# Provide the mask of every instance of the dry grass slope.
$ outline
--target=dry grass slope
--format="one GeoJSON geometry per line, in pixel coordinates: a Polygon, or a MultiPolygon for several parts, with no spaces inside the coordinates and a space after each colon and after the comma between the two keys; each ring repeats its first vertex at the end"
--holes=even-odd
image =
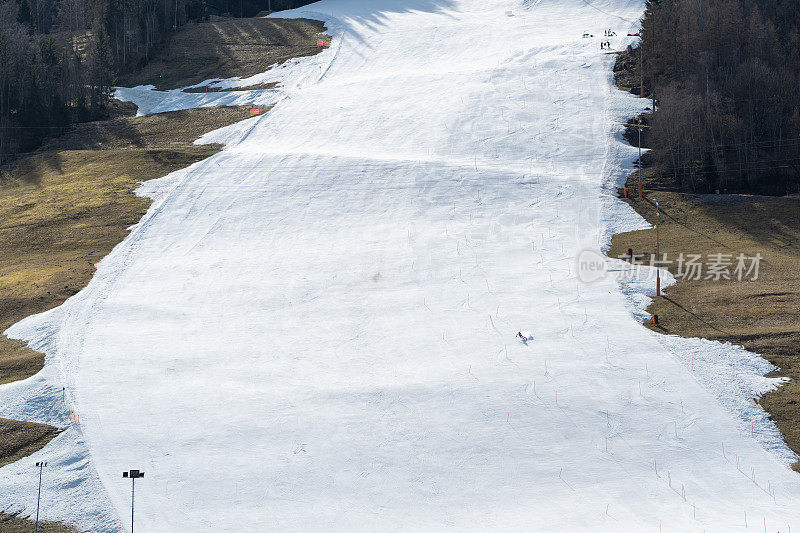
{"type": "Polygon", "coordinates": [[[155,57],[142,69],[120,79],[118,84],[128,86],[151,84],[162,90],[173,89],[195,84],[211,78],[248,77],[265,71],[269,66],[282,63],[291,58],[314,55],[320,51],[317,40],[325,28],[323,22],[305,19],[224,19],[207,22],[187,24],[172,39],[166,49],[155,57]]]}
{"type": "Polygon", "coordinates": [[[0,418],[0,463],[0,467],[16,461],[37,451],[58,434],[59,430],[49,425],[25,422],[21,422],[0,418]]]}
{"type": "MultiPolygon", "coordinates": [[[[94,273],[94,265],[125,237],[128,227],[140,219],[150,202],[133,194],[139,182],[159,177],[212,155],[219,146],[195,146],[191,142],[205,132],[248,117],[248,110],[236,108],[190,110],[145,117],[120,118],[103,123],[83,124],[76,132],[50,143],[46,150],[20,160],[12,171],[3,173],[0,179],[0,331],[25,317],[50,309],[81,289],[94,273]]],[[[30,377],[41,368],[44,356],[2,336],[0,340],[0,384],[30,377]]]]}
{"type": "MultiPolygon", "coordinates": [[[[30,533],[32,524],[31,518],[18,512],[0,512],[0,532],[5,533],[30,533]]],[[[43,533],[79,533],[79,530],[65,524],[57,522],[40,522],[37,530],[43,533]]]]}

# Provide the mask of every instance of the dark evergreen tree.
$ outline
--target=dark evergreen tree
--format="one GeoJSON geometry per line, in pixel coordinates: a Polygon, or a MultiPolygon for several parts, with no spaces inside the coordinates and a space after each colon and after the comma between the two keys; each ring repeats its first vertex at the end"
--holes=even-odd
{"type": "Polygon", "coordinates": [[[800,2],[777,2],[769,0],[649,0],[642,25],[642,43],[638,52],[643,59],[642,69],[648,94],[657,94],[659,105],[652,119],[652,128],[648,137],[653,149],[653,160],[662,172],[673,176],[689,190],[712,191],[718,189],[772,193],[797,191],[800,180],[800,67],[800,2]]]}
{"type": "Polygon", "coordinates": [[[18,5],[16,18],[18,23],[28,26],[32,32],[33,28],[33,17],[28,0],[19,0],[18,5]]]}

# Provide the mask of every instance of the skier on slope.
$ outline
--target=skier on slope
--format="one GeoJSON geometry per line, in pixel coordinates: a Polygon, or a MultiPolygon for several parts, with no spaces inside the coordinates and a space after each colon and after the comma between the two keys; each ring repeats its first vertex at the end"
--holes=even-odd
{"type": "Polygon", "coordinates": [[[517,336],[523,343],[528,341],[528,337],[524,336],[521,332],[518,332],[517,336]]]}

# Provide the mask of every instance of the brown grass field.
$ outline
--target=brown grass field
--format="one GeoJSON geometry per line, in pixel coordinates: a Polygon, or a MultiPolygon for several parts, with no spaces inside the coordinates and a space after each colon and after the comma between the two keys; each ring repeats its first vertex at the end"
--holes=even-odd
{"type": "MultiPolygon", "coordinates": [[[[32,530],[33,522],[32,517],[16,512],[12,513],[0,512],[0,532],[5,533],[30,533],[32,530]]],[[[39,521],[38,531],[45,533],[79,533],[79,531],[73,527],[59,522],[49,522],[39,521]]]]}
{"type": "MultiPolygon", "coordinates": [[[[94,265],[126,236],[128,226],[136,223],[148,207],[150,201],[132,194],[139,182],[163,176],[212,155],[220,146],[195,146],[191,142],[205,132],[248,117],[248,110],[239,108],[216,108],[183,111],[144,117],[119,118],[102,123],[83,124],[73,133],[49,143],[45,150],[19,160],[14,169],[0,173],[0,326],[3,330],[24,317],[50,309],[81,289],[94,273],[94,265]]],[[[41,369],[43,356],[24,347],[22,343],[0,337],[0,384],[28,377],[41,369]]]]}
{"type": "Polygon", "coordinates": [[[2,454],[0,458],[0,467],[4,466],[35,452],[57,435],[59,431],[50,425],[15,421],[0,417],[0,450],[2,454]]]}
{"type": "MultiPolygon", "coordinates": [[[[660,254],[675,261],[679,254],[732,254],[734,269],[737,256],[741,253],[748,257],[761,256],[758,280],[750,280],[752,274],[743,281],[683,280],[664,290],[661,297],[656,298],[647,310],[659,316],[660,327],[647,326],[657,331],[688,337],[698,337],[736,344],[765,357],[780,369],[776,374],[792,378],[787,384],[759,399],[761,404],[777,424],[790,448],[800,453],[800,322],[797,317],[800,306],[800,197],[779,197],[712,195],[697,195],[662,190],[645,192],[646,199],[626,199],[650,223],[655,223],[654,197],[661,205],[660,254]]],[[[632,248],[635,254],[655,255],[655,228],[615,235],[608,256],[619,257],[632,248]]],[[[673,274],[677,274],[677,263],[668,267],[673,274]]],[[[632,179],[629,188],[634,191],[635,184],[632,179]]]]}
{"type": "Polygon", "coordinates": [[[171,40],[165,50],[149,61],[146,66],[128,75],[121,76],[117,84],[127,86],[151,84],[161,90],[172,89],[195,84],[211,78],[248,77],[265,71],[269,66],[282,63],[291,58],[314,55],[323,49],[316,44],[318,39],[329,40],[321,35],[325,28],[323,22],[305,19],[273,19],[252,18],[248,19],[220,19],[207,22],[186,24],[171,40]]]}

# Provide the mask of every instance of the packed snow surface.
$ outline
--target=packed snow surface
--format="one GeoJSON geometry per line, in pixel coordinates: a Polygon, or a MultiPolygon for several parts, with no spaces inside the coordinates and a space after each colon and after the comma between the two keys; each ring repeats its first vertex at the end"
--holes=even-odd
{"type": "Polygon", "coordinates": [[[540,0],[523,3],[497,0],[326,0],[280,15],[323,19],[333,39],[331,48],[263,76],[283,80],[281,89],[256,95],[161,93],[143,87],[120,92],[147,112],[254,99],[277,106],[267,114],[211,133],[202,140],[227,142],[227,149],[209,159],[141,187],[155,201],[146,216],[103,262],[89,286],[56,310],[26,319],[8,331],[49,354],[45,372],[0,390],[1,413],[70,427],[36,455],[1,470],[0,505],[35,508],[34,460],[50,460],[43,489],[42,516],[70,520],[96,532],[129,528],[130,484],[120,473],[134,467],[147,473],[136,485],[136,532],[417,530],[632,531],[800,531],[800,477],[786,466],[795,459],[752,397],[776,386],[767,362],[734,346],[654,335],[640,324],[651,283],[579,282],[574,259],[583,249],[602,250],[612,232],[646,226],[635,213],[614,199],[613,184],[630,170],[636,152],[620,140],[621,122],[648,103],[612,88],[612,55],[599,48],[604,29],[614,29],[613,49],[633,43],[643,0],[540,0]],[[515,337],[518,331],[532,334],[526,344],[515,337]]]}

